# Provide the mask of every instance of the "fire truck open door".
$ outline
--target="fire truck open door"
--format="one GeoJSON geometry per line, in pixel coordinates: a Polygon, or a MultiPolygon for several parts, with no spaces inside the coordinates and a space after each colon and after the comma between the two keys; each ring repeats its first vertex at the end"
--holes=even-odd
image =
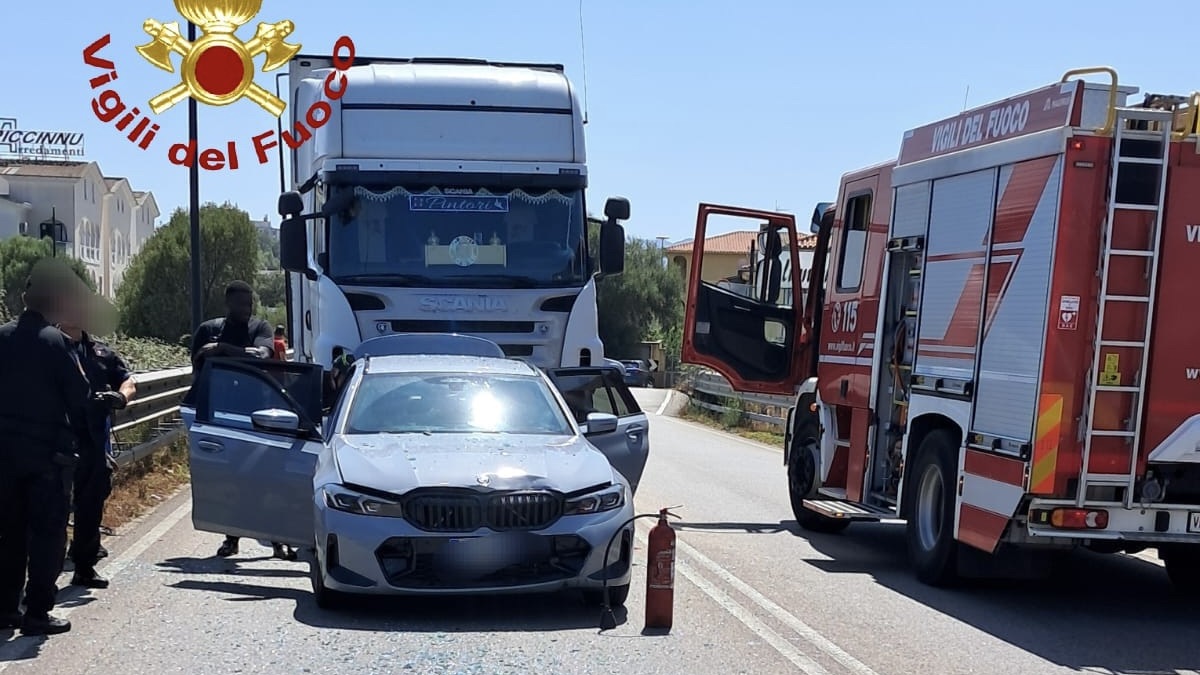
{"type": "Polygon", "coordinates": [[[699,208],[688,281],[688,290],[682,348],[682,361],[711,368],[726,378],[734,390],[786,395],[794,394],[797,386],[813,374],[810,339],[811,327],[806,325],[801,268],[795,243],[799,240],[794,217],[789,214],[702,203],[699,208]],[[715,215],[749,220],[757,226],[758,235],[747,251],[749,278],[713,279],[716,258],[706,259],[705,245],[709,221],[715,215]]]}

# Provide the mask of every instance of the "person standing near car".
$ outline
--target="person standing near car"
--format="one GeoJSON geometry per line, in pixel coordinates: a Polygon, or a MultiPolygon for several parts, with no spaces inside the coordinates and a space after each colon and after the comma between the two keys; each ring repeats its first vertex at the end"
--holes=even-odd
{"type": "Polygon", "coordinates": [[[88,406],[86,431],[79,436],[79,459],[74,478],[74,519],[73,538],[67,554],[75,566],[71,584],[96,589],[108,588],[109,581],[96,572],[95,566],[100,556],[101,525],[105,501],[111,493],[113,464],[111,454],[111,415],[113,411],[123,409],[136,394],[136,386],[125,360],[106,343],[95,339],[79,326],[87,318],[66,320],[58,325],[70,339],[90,384],[92,393],[88,406]]]}
{"type": "Polygon", "coordinates": [[[286,353],[288,348],[285,333],[285,328],[281,325],[277,325],[274,332],[273,345],[274,357],[278,360],[286,360],[286,353]]]}
{"type": "Polygon", "coordinates": [[[77,432],[86,424],[86,406],[91,389],[68,337],[53,324],[73,316],[92,293],[72,269],[58,259],[44,259],[35,264],[27,281],[23,299],[25,309],[17,319],[0,327],[0,629],[19,627],[25,635],[48,635],[69,632],[71,623],[51,614],[58,590],[56,584],[64,562],[70,489],[76,457],[77,432]],[[19,612],[22,584],[25,588],[25,614],[19,612]]]}
{"type": "MultiPolygon", "coordinates": [[[[254,293],[250,285],[243,281],[238,280],[230,283],[225,289],[226,316],[205,321],[199,325],[191,341],[191,350],[194,372],[198,374],[206,358],[210,356],[272,358],[274,354],[274,337],[272,329],[266,321],[254,316],[254,293]]],[[[228,557],[239,553],[239,538],[228,534],[215,555],[222,557],[228,557]]],[[[279,544],[272,543],[275,557],[290,559],[295,555],[279,544]]]]}

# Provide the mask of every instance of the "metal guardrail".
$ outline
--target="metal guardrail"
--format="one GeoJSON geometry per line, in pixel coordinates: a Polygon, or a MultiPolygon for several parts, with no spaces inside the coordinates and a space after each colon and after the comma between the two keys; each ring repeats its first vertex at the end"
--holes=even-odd
{"type": "Polygon", "coordinates": [[[184,433],[179,414],[180,405],[192,382],[192,368],[188,366],[177,368],[133,374],[139,391],[123,410],[114,411],[112,418],[113,454],[118,467],[123,467],[144,458],[165,447],[184,433]],[[152,424],[148,438],[133,446],[120,442],[123,435],[152,424]]]}
{"type": "Polygon", "coordinates": [[[715,373],[698,373],[691,380],[689,388],[692,395],[692,402],[699,407],[720,414],[737,413],[745,420],[757,422],[783,429],[786,424],[787,410],[796,402],[793,397],[734,391],[726,379],[715,373]],[[735,408],[724,404],[729,400],[736,400],[739,406],[735,408]]]}

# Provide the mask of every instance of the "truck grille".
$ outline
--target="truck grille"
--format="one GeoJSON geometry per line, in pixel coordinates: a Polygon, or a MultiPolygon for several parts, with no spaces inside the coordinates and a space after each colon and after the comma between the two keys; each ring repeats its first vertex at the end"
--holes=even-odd
{"type": "Polygon", "coordinates": [[[540,530],[556,522],[562,515],[562,498],[552,492],[525,492],[482,494],[466,494],[443,491],[415,495],[405,504],[405,516],[416,528],[431,532],[470,532],[485,526],[496,531],[529,530],[540,530]]]}
{"type": "Polygon", "coordinates": [[[401,333],[454,332],[469,334],[482,333],[499,333],[522,334],[534,333],[536,328],[535,322],[529,321],[495,321],[473,320],[393,320],[390,322],[392,331],[401,333]]]}

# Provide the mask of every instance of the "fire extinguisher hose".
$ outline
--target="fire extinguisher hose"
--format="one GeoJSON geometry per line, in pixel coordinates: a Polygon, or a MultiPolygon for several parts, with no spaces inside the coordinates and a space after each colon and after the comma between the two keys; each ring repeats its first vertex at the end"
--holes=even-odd
{"type": "MultiPolygon", "coordinates": [[[[646,518],[660,518],[663,513],[678,519],[680,517],[670,510],[681,508],[681,506],[667,507],[658,512],[639,514],[628,519],[620,525],[611,537],[606,547],[603,561],[606,571],[608,567],[608,562],[612,544],[628,525],[639,519],[646,518]]],[[[603,608],[600,625],[600,631],[616,629],[616,619],[611,606],[608,587],[609,574],[605,573],[602,584],[603,608]]]]}

